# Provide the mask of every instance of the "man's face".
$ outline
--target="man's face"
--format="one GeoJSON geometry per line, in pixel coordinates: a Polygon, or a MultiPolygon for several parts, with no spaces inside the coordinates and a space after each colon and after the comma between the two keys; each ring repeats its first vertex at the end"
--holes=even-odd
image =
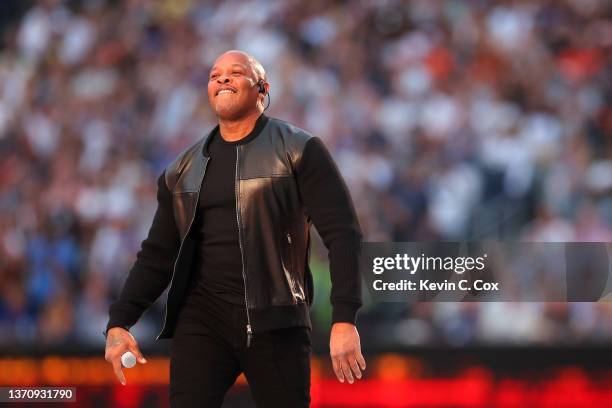
{"type": "Polygon", "coordinates": [[[213,110],[220,118],[227,119],[234,119],[239,118],[257,107],[258,94],[257,76],[247,57],[239,53],[230,52],[222,55],[215,62],[210,72],[208,86],[208,94],[209,102],[213,110]]]}

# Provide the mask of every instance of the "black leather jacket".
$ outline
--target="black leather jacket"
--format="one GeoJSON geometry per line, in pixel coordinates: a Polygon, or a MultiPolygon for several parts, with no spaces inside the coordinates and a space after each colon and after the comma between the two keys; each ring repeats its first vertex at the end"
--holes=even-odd
{"type": "MultiPolygon", "coordinates": [[[[245,328],[248,334],[284,327],[303,326],[311,327],[309,308],[313,300],[313,281],[309,265],[311,219],[301,197],[295,175],[307,142],[312,136],[303,130],[279,119],[264,117],[267,122],[259,135],[249,143],[236,145],[237,153],[235,176],[237,225],[242,259],[246,309],[249,324],[245,328]]],[[[164,180],[157,180],[167,193],[166,197],[158,191],[159,206],[148,238],[143,243],[143,249],[138,255],[137,265],[129,275],[119,299],[110,308],[111,318],[107,327],[120,326],[129,328],[161,293],[169,283],[163,328],[157,338],[172,338],[180,309],[192,282],[191,263],[198,244],[191,231],[201,187],[208,161],[206,145],[219,127],[215,127],[207,136],[186,149],[166,168],[164,180]],[[158,265],[152,254],[165,251],[162,265],[158,265]],[[169,242],[169,249],[164,249],[162,243],[169,242]],[[175,261],[172,265],[164,263],[171,258],[175,261]],[[175,236],[168,236],[167,230],[174,231],[175,236]],[[150,237],[164,235],[156,240],[150,237]]],[[[356,268],[348,279],[331,277],[336,288],[342,285],[343,294],[335,306],[334,313],[349,317],[341,320],[346,321],[352,319],[361,304],[360,281],[356,268]]],[[[359,226],[352,210],[342,227],[342,242],[362,239],[359,226]]]]}

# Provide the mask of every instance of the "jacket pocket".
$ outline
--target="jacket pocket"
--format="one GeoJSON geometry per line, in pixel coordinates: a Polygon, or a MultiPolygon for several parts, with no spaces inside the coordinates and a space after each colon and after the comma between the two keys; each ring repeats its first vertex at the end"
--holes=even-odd
{"type": "Polygon", "coordinates": [[[283,272],[293,299],[294,303],[300,303],[304,301],[301,288],[296,281],[294,262],[294,248],[295,244],[293,236],[290,229],[284,229],[281,236],[282,242],[282,260],[283,272]]]}

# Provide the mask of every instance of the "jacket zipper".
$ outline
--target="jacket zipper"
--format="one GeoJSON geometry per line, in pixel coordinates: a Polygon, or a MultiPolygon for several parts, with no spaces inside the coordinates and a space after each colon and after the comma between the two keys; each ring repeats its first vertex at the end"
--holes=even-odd
{"type": "Polygon", "coordinates": [[[239,152],[240,146],[236,146],[236,156],[235,179],[236,212],[237,223],[238,229],[238,234],[239,242],[242,264],[242,273],[244,285],[245,306],[246,310],[247,322],[246,329],[247,337],[247,341],[246,346],[249,347],[253,336],[252,328],[250,320],[248,299],[247,292],[247,284],[244,259],[243,246],[241,236],[240,208],[239,205],[239,174],[238,176],[239,168],[239,152]]]}
{"type": "MultiPolygon", "coordinates": [[[[171,279],[169,284],[168,295],[169,296],[178,261],[180,258],[181,253],[184,242],[189,233],[194,220],[197,209],[197,202],[199,199],[199,189],[197,193],[196,206],[196,211],[194,211],[189,223],[187,230],[184,236],[181,240],[178,252],[173,267],[171,279]]],[[[162,331],[157,335],[156,340],[158,340],[161,335],[166,328],[168,308],[167,304],[168,300],[166,300],[165,310],[164,317],[164,322],[162,327],[162,331]]],[[[202,178],[203,178],[208,164],[208,160],[206,160],[204,164],[204,168],[202,172],[202,178]]],[[[200,187],[201,183],[202,179],[200,179],[200,187]]]]}

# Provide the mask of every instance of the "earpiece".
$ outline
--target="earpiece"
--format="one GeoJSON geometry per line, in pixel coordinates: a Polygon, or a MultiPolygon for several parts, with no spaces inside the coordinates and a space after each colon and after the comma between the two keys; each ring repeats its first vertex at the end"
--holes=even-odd
{"type": "Polygon", "coordinates": [[[264,111],[267,110],[270,104],[270,94],[266,92],[264,84],[265,83],[264,80],[260,80],[258,81],[259,91],[257,92],[264,94],[264,99],[267,94],[268,98],[268,103],[264,109],[264,111]]]}

